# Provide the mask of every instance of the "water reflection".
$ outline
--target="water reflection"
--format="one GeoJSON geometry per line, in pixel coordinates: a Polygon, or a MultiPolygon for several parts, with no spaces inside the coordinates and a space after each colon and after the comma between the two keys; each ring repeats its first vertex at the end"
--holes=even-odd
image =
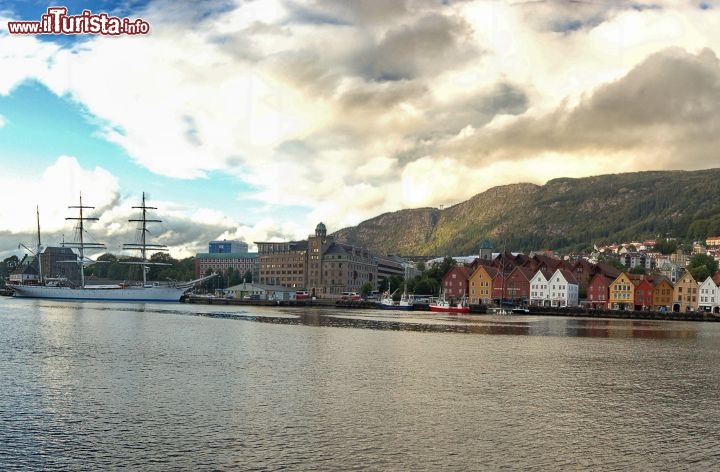
{"type": "MultiPolygon", "coordinates": [[[[303,307],[229,307],[218,312],[217,307],[175,304],[117,304],[73,303],[33,301],[33,308],[52,324],[59,316],[66,317],[69,312],[81,314],[84,310],[141,313],[174,314],[285,325],[403,331],[498,335],[516,335],[603,338],[688,339],[695,339],[698,335],[698,324],[693,322],[555,317],[506,315],[463,315],[423,312],[390,312],[383,310],[361,310],[303,307]]],[[[720,328],[709,331],[720,335],[720,328]]]]}
{"type": "Polygon", "coordinates": [[[720,432],[720,413],[711,402],[720,380],[720,324],[515,316],[467,315],[322,309],[196,306],[159,304],[117,305],[1,301],[0,313],[0,470],[411,470],[415,471],[516,470],[715,470],[720,459],[715,443],[720,432]]]}

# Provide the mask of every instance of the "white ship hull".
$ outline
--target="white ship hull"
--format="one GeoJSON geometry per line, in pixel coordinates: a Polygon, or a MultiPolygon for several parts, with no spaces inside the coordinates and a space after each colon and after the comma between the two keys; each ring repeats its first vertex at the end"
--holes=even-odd
{"type": "Polygon", "coordinates": [[[152,286],[146,287],[138,286],[106,288],[77,288],[50,286],[12,285],[14,296],[19,297],[65,300],[116,301],[141,302],[179,302],[183,294],[188,291],[189,287],[152,286]]]}

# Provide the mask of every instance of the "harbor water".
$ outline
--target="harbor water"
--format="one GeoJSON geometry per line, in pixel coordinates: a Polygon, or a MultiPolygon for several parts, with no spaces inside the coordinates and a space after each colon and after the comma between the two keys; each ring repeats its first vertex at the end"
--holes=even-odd
{"type": "Polygon", "coordinates": [[[82,303],[6,298],[0,298],[0,470],[143,470],[455,471],[478,470],[717,470],[720,466],[720,323],[613,320],[523,316],[458,315],[321,308],[212,307],[199,305],[82,303]]]}

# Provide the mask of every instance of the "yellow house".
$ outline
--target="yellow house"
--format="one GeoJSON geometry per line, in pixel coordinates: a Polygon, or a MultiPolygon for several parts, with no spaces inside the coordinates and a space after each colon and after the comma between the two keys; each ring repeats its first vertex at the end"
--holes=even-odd
{"type": "Polygon", "coordinates": [[[664,307],[667,310],[671,310],[672,306],[674,288],[667,278],[662,277],[653,281],[654,285],[653,302],[653,310],[659,310],[664,307]]]}
{"type": "Polygon", "coordinates": [[[488,304],[492,301],[493,289],[493,281],[500,271],[497,268],[488,266],[478,265],[477,269],[472,274],[469,280],[469,294],[470,304],[488,304]]]}
{"type": "Polygon", "coordinates": [[[632,310],[634,306],[634,296],[635,286],[630,277],[627,273],[621,272],[619,276],[609,285],[609,292],[608,307],[613,310],[632,310]]]}
{"type": "Polygon", "coordinates": [[[673,301],[672,308],[673,312],[697,311],[699,307],[699,300],[698,298],[699,286],[697,282],[690,273],[686,271],[678,280],[675,285],[673,293],[673,301]]]}

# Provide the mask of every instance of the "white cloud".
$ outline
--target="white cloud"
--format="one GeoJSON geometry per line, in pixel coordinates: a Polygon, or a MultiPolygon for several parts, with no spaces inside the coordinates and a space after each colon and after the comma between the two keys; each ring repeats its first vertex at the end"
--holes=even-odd
{"type": "MultiPolygon", "coordinates": [[[[114,38],[97,37],[67,50],[31,37],[14,37],[0,33],[1,66],[0,93],[6,94],[24,78],[37,77],[58,94],[66,94],[81,103],[103,126],[106,138],[122,146],[136,162],[159,174],[180,178],[196,178],[214,171],[226,172],[258,190],[247,199],[272,207],[305,206],[314,210],[285,224],[273,216],[251,227],[236,224],[218,209],[196,213],[193,219],[224,234],[262,239],[289,234],[303,237],[321,220],[334,229],[398,208],[456,203],[492,186],[522,181],[541,183],[547,178],[608,172],[596,162],[622,156],[622,170],[646,170],[656,149],[648,141],[637,140],[631,149],[561,149],[544,135],[522,136],[515,131],[555,129],[554,137],[574,138],[550,122],[559,117],[579,117],[571,111],[587,105],[611,83],[629,87],[633,80],[622,80],[654,54],[673,46],[693,55],[704,49],[720,52],[719,11],[681,2],[656,2],[654,8],[626,7],[621,3],[599,6],[592,3],[467,1],[444,6],[439,2],[380,2],[350,7],[336,2],[244,2],[224,14],[190,15],[172,2],[155,3],[136,15],[151,23],[152,35],[114,38]],[[515,155],[512,150],[535,137],[534,145],[515,155]]],[[[673,142],[678,153],[654,164],[669,168],[678,167],[691,149],[697,162],[702,149],[680,146],[694,135],[693,122],[676,129],[673,142]]],[[[598,133],[600,113],[587,113],[584,128],[567,127],[579,135],[598,133]]]]}

